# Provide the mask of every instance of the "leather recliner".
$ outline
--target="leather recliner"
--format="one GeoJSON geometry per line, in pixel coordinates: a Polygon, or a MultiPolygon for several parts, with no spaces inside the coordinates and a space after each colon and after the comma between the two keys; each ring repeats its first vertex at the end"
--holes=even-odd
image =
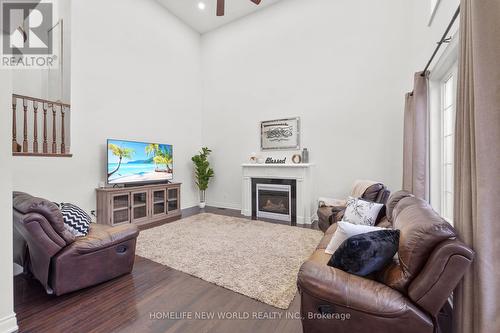
{"type": "Polygon", "coordinates": [[[444,324],[440,312],[445,308],[449,297],[471,264],[475,253],[459,239],[456,230],[433,210],[425,201],[416,198],[403,190],[392,195],[387,205],[387,222],[393,224],[394,229],[400,229],[400,240],[397,259],[381,271],[368,278],[353,275],[327,265],[331,256],[324,252],[337,227],[336,222],[328,229],[313,255],[302,266],[298,275],[298,286],[301,297],[301,314],[304,333],[356,332],[415,333],[434,333],[441,332],[441,325],[449,325],[450,318],[444,324]]]}
{"type": "MultiPolygon", "coordinates": [[[[320,229],[324,232],[334,223],[341,219],[345,210],[345,206],[320,206],[317,211],[318,219],[318,225],[320,229]]],[[[390,196],[390,192],[384,184],[380,183],[375,183],[367,188],[361,196],[362,199],[373,202],[385,204],[390,196]]],[[[385,215],[385,208],[381,210],[378,221],[385,215]]]]}
{"type": "Polygon", "coordinates": [[[124,225],[112,227],[106,225],[92,224],[88,235],[84,237],[76,237],[64,227],[63,217],[57,205],[45,199],[34,197],[28,194],[20,192],[13,192],[14,252],[14,262],[24,267],[24,272],[33,275],[44,287],[49,294],[60,295],[101,283],[132,271],[134,262],[136,241],[139,231],[135,225],[124,225]]]}

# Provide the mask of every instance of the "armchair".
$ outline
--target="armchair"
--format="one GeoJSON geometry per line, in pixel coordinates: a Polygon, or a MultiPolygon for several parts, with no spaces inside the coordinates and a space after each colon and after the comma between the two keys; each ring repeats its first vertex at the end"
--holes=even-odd
{"type": "Polygon", "coordinates": [[[65,228],[62,215],[58,207],[52,202],[20,192],[13,192],[14,261],[24,267],[24,272],[32,274],[44,287],[49,294],[60,295],[101,283],[124,274],[131,272],[134,263],[136,239],[138,235],[138,228],[133,225],[125,225],[114,227],[92,223],[89,234],[84,237],[76,237],[65,228]]]}

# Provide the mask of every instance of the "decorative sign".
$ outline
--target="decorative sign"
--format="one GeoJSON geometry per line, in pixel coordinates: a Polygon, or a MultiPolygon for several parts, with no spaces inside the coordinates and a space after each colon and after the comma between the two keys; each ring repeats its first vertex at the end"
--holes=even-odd
{"type": "Polygon", "coordinates": [[[300,117],[283,119],[261,122],[261,150],[296,150],[300,149],[300,117]]]}
{"type": "Polygon", "coordinates": [[[274,159],[270,157],[269,157],[265,160],[265,164],[286,164],[286,157],[282,159],[274,159]]]}

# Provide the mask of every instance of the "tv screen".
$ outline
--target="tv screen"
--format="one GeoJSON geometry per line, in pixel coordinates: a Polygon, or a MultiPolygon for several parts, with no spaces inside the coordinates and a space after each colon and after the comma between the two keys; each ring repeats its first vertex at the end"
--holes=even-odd
{"type": "Polygon", "coordinates": [[[173,152],[172,145],[107,139],[107,178],[108,184],[118,184],[141,183],[162,182],[173,179],[173,152]]]}

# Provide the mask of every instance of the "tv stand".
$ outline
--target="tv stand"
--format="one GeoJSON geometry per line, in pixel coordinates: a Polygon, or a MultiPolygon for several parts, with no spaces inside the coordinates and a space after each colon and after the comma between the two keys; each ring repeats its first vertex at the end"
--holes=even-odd
{"type": "MultiPolygon", "coordinates": [[[[138,183],[122,184],[124,185],[120,188],[140,187],[142,187],[152,185],[161,185],[172,184],[174,183],[168,180],[164,180],[164,181],[152,183],[138,183]]],[[[119,186],[115,184],[113,187],[118,186],[119,188],[119,186]]]]}
{"type": "Polygon", "coordinates": [[[114,188],[100,188],[96,189],[97,199],[97,223],[101,224],[116,225],[132,223],[138,225],[145,225],[181,216],[180,201],[180,197],[181,183],[161,183],[138,186],[114,188]]]}

